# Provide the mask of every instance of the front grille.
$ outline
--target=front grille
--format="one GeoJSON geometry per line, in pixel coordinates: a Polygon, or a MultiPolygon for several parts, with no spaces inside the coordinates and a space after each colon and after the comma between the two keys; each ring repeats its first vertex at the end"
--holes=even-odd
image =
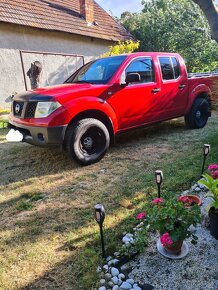
{"type": "Polygon", "coordinates": [[[25,102],[20,102],[14,101],[13,104],[13,112],[14,116],[21,117],[23,109],[24,103],[25,102]]]}
{"type": "Polygon", "coordinates": [[[37,104],[37,102],[31,102],[27,103],[27,104],[25,112],[25,118],[34,118],[36,108],[37,104]]]}

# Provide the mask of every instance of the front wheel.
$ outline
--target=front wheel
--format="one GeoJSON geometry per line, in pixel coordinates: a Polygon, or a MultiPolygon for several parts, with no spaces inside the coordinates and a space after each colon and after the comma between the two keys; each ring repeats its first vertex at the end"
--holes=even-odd
{"type": "Polygon", "coordinates": [[[210,106],[207,98],[199,98],[195,100],[189,112],[185,117],[185,122],[187,127],[191,129],[194,129],[203,128],[206,124],[210,115],[210,106]]]}
{"type": "Polygon", "coordinates": [[[97,162],[102,159],[106,152],[109,146],[110,142],[110,138],[108,130],[104,124],[98,120],[91,118],[86,118],[88,119],[83,119],[79,121],[74,125],[70,125],[66,133],[66,137],[65,142],[68,155],[82,165],[88,165],[97,162]]]}

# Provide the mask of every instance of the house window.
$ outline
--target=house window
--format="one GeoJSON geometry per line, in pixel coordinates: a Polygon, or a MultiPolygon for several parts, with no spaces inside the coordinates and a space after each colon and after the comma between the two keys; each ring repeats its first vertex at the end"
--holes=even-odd
{"type": "Polygon", "coordinates": [[[137,73],[140,75],[141,79],[139,83],[146,83],[153,82],[154,80],[154,73],[152,60],[149,58],[140,58],[136,60],[135,60],[132,62],[130,64],[127,68],[125,72],[126,77],[129,74],[133,73],[137,73]]]}

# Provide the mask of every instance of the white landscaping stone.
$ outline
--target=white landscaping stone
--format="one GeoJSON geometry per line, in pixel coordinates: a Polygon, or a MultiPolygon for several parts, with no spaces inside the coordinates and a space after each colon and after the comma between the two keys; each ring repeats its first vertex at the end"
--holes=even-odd
{"type": "Polygon", "coordinates": [[[106,280],[105,279],[101,279],[99,282],[100,287],[101,286],[104,286],[106,282],[106,280]]]}
{"type": "Polygon", "coordinates": [[[114,265],[115,265],[120,261],[117,259],[112,259],[114,260],[110,260],[108,263],[109,266],[114,265]]]}
{"type": "Polygon", "coordinates": [[[111,289],[114,285],[115,284],[111,281],[109,281],[108,284],[109,287],[110,285],[111,289]]]}
{"type": "Polygon", "coordinates": [[[122,273],[121,272],[118,276],[118,278],[122,280],[125,279],[125,275],[122,273]]]}
{"type": "Polygon", "coordinates": [[[109,269],[109,266],[108,265],[104,265],[103,268],[103,269],[106,273],[109,269]]]}
{"type": "Polygon", "coordinates": [[[129,233],[128,234],[127,232],[126,237],[131,238],[133,237],[133,234],[129,233]]]}
{"type": "Polygon", "coordinates": [[[108,262],[113,258],[110,256],[108,256],[106,259],[107,263],[108,262]]]}
{"type": "Polygon", "coordinates": [[[118,285],[120,286],[121,285],[123,281],[120,279],[118,279],[118,285]]]}
{"type": "Polygon", "coordinates": [[[110,281],[110,280],[112,277],[113,276],[109,273],[106,273],[104,277],[105,277],[106,281],[110,281]]]}
{"type": "Polygon", "coordinates": [[[128,290],[132,288],[132,285],[131,284],[127,282],[123,282],[120,287],[122,290],[128,290]]]}
{"type": "Polygon", "coordinates": [[[105,286],[103,286],[98,289],[99,290],[107,290],[105,286]]]}
{"type": "Polygon", "coordinates": [[[113,276],[115,277],[112,277],[111,281],[116,285],[117,285],[119,280],[117,276],[113,276]]]}
{"type": "Polygon", "coordinates": [[[132,286],[134,284],[134,280],[132,279],[127,279],[126,282],[131,284],[132,286]]]}
{"type": "Polygon", "coordinates": [[[121,256],[120,255],[120,253],[118,252],[114,252],[114,256],[117,257],[121,256]]]}
{"type": "Polygon", "coordinates": [[[114,285],[112,289],[113,290],[119,290],[120,289],[118,285],[114,285]]]}
{"type": "Polygon", "coordinates": [[[198,187],[202,189],[203,189],[207,188],[202,184],[199,184],[198,182],[198,187]]]}
{"type": "Polygon", "coordinates": [[[113,267],[111,269],[111,275],[114,276],[118,276],[119,274],[119,270],[117,268],[113,267]]]}
{"type": "Polygon", "coordinates": [[[130,238],[129,238],[126,236],[125,235],[122,239],[122,242],[125,243],[125,244],[130,242],[130,238]]]}

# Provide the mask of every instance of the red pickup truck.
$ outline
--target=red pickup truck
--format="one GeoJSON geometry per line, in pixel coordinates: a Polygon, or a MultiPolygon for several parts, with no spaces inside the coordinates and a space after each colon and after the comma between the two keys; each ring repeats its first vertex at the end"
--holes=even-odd
{"type": "Polygon", "coordinates": [[[18,140],[41,146],[60,145],[66,150],[71,158],[83,165],[87,165],[99,161],[105,154],[110,144],[114,142],[116,135],[127,130],[182,116],[184,116],[187,127],[192,129],[204,127],[211,113],[211,101],[213,93],[213,84],[218,82],[218,75],[194,75],[188,76],[184,62],[180,54],[154,52],[150,53],[141,52],[98,59],[86,64],[77,71],[63,84],[50,87],[41,88],[15,95],[13,99],[12,108],[9,118],[9,125],[11,129],[8,134],[8,141],[16,141],[18,135],[18,140]]]}

